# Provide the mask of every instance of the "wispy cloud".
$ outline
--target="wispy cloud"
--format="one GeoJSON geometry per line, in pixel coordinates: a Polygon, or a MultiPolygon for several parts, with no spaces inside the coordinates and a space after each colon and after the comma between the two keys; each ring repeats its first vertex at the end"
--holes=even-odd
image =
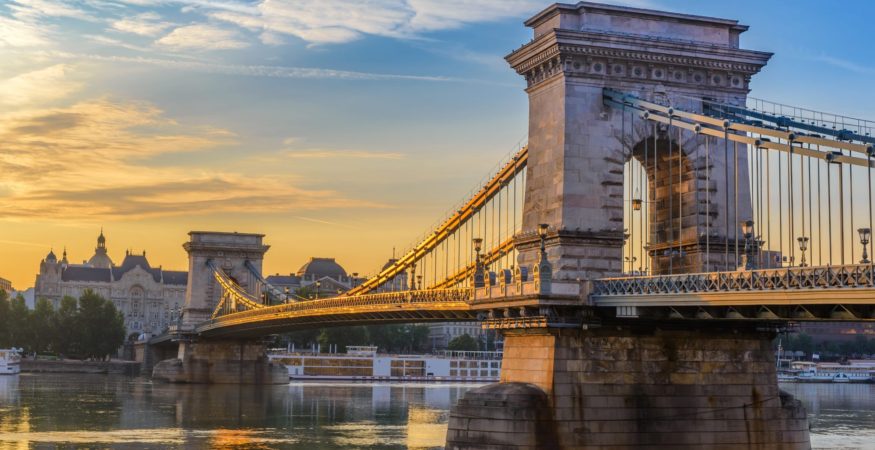
{"type": "Polygon", "coordinates": [[[275,176],[259,175],[256,180],[252,176],[226,171],[205,171],[184,166],[150,167],[143,160],[181,152],[206,152],[233,142],[233,133],[210,127],[181,124],[166,117],[162,111],[145,102],[118,102],[102,99],[82,102],[63,108],[48,108],[7,115],[0,120],[0,139],[4,144],[4,150],[0,155],[0,209],[5,219],[91,220],[227,213],[256,213],[339,208],[379,208],[385,205],[351,198],[335,191],[303,189],[275,176]]]}
{"type": "Polygon", "coordinates": [[[235,31],[222,28],[206,24],[195,24],[177,28],[173,30],[168,34],[156,41],[157,45],[180,50],[188,49],[193,50],[217,50],[238,49],[247,47],[249,44],[241,39],[240,35],[235,31]]]}
{"type": "Polygon", "coordinates": [[[282,158],[297,159],[297,158],[306,159],[384,159],[395,160],[402,159],[406,156],[401,153],[358,150],[341,150],[319,149],[305,149],[301,150],[287,150],[280,152],[278,156],[282,158]]]}
{"type": "Polygon", "coordinates": [[[148,12],[131,17],[117,20],[112,23],[112,28],[122,32],[131,33],[143,36],[156,36],[162,33],[174,24],[161,20],[160,16],[154,13],[148,12]]]}
{"type": "Polygon", "coordinates": [[[8,79],[0,80],[0,105],[19,107],[27,107],[63,98],[79,88],[79,83],[68,80],[65,75],[69,70],[69,66],[62,64],[56,64],[45,68],[23,73],[8,79]]]}
{"type": "Polygon", "coordinates": [[[73,60],[87,59],[96,61],[129,63],[150,65],[173,69],[222,74],[262,77],[284,78],[321,79],[367,80],[385,80],[396,81],[401,80],[443,82],[452,82],[475,81],[458,78],[439,76],[375,73],[318,68],[260,65],[240,65],[200,62],[180,59],[116,56],[109,56],[94,54],[84,54],[64,52],[51,52],[51,56],[73,60]]]}
{"type": "Polygon", "coordinates": [[[875,74],[875,67],[862,65],[855,62],[828,55],[818,55],[816,56],[808,56],[806,59],[817,62],[821,62],[835,67],[860,74],[869,75],[875,74]]]}
{"type": "Polygon", "coordinates": [[[333,44],[349,42],[367,35],[372,35],[406,39],[416,39],[425,32],[456,28],[471,23],[499,20],[535,11],[543,6],[543,2],[536,0],[482,0],[478,1],[462,0],[381,0],[366,2],[347,0],[299,0],[293,2],[271,1],[260,1],[254,8],[234,10],[220,6],[208,4],[201,5],[212,19],[227,22],[254,31],[261,31],[271,36],[280,35],[294,36],[310,43],[323,44],[333,44]]]}

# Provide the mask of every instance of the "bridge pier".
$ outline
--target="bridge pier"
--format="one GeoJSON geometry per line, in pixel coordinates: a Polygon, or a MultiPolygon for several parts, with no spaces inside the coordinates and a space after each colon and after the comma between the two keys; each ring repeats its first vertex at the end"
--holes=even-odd
{"type": "Polygon", "coordinates": [[[287,369],[282,365],[270,363],[266,355],[266,345],[262,340],[232,339],[212,339],[196,341],[180,342],[178,358],[161,361],[155,366],[152,373],[153,379],[175,383],[245,384],[287,384],[289,380],[287,369]]]}
{"type": "Polygon", "coordinates": [[[525,449],[544,448],[543,439],[554,439],[556,448],[594,449],[599,448],[633,448],[810,449],[807,418],[801,403],[778,389],[774,357],[770,345],[775,332],[702,323],[694,326],[674,327],[664,323],[659,325],[633,325],[607,326],[591,329],[527,329],[506,331],[501,383],[468,392],[451,414],[447,443],[447,449],[525,449]]]}

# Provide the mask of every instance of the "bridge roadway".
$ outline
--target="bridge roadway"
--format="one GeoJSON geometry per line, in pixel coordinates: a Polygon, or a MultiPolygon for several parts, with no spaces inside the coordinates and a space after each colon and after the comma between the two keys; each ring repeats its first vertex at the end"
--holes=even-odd
{"type": "MultiPolygon", "coordinates": [[[[581,301],[579,297],[539,294],[534,281],[476,288],[434,289],[392,292],[338,297],[268,306],[222,315],[200,324],[192,331],[203,337],[240,337],[261,336],[306,328],[365,324],[449,321],[482,321],[487,328],[558,326],[557,321],[568,320],[568,314],[558,314],[555,308],[584,310],[588,307],[602,310],[602,320],[621,319],[701,320],[705,319],[783,321],[860,321],[875,320],[875,268],[871,265],[848,265],[844,266],[798,267],[676,275],[605,278],[592,283],[587,301],[581,301]]],[[[583,316],[578,313],[576,325],[581,324],[583,316]]]]}

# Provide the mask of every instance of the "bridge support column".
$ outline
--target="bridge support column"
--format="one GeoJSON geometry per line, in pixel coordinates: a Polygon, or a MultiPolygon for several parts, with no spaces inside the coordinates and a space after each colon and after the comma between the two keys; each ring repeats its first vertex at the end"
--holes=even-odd
{"type": "Polygon", "coordinates": [[[555,447],[564,449],[633,448],[810,449],[806,414],[800,402],[778,389],[774,356],[769,345],[775,333],[748,329],[723,328],[708,324],[677,329],[633,326],[607,326],[591,330],[569,329],[514,330],[506,332],[501,382],[468,392],[451,414],[446,449],[544,448],[537,439],[555,439],[555,447]]]}
{"type": "Polygon", "coordinates": [[[232,339],[213,339],[200,341],[180,342],[178,358],[161,361],[154,368],[152,375],[153,379],[177,383],[251,384],[285,384],[289,382],[288,371],[283,365],[270,363],[266,355],[266,345],[260,340],[232,339]]]}

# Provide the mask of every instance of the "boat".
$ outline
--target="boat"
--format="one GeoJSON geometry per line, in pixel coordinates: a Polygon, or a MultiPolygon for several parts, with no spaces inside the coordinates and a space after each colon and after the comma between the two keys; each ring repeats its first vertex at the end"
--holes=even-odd
{"type": "Polygon", "coordinates": [[[0,375],[12,375],[20,373],[21,349],[12,348],[10,349],[0,349],[0,375]]]}
{"type": "Polygon", "coordinates": [[[334,353],[275,351],[270,352],[268,356],[271,361],[285,365],[288,370],[290,379],[308,380],[400,381],[475,382],[494,382],[499,380],[501,365],[502,352],[478,351],[444,351],[434,355],[402,355],[378,354],[377,347],[371,346],[348,346],[346,353],[334,353]]]}
{"type": "MultiPolygon", "coordinates": [[[[875,381],[875,362],[869,361],[850,361],[849,364],[827,363],[818,363],[797,361],[792,363],[793,369],[798,371],[794,381],[801,382],[842,383],[865,383],[875,381]]],[[[782,381],[779,375],[779,381],[782,381]]]]}

